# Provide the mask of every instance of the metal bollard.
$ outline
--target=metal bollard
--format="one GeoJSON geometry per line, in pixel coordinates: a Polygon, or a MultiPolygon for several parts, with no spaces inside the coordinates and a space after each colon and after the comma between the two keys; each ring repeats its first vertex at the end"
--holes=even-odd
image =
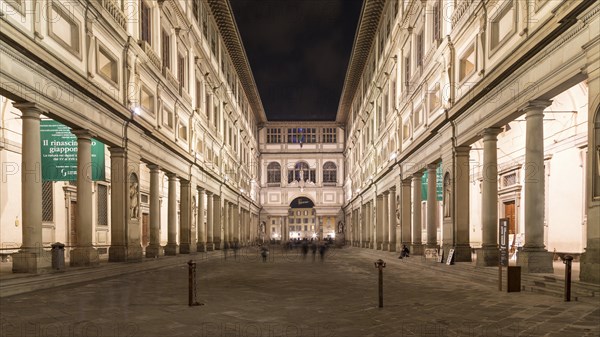
{"type": "Polygon", "coordinates": [[[564,301],[570,301],[571,299],[571,278],[572,272],[571,274],[573,256],[569,255],[565,255],[563,263],[566,265],[565,268],[565,280],[564,301]]]}
{"type": "Polygon", "coordinates": [[[386,264],[382,259],[378,259],[378,260],[374,262],[375,267],[378,268],[379,272],[379,308],[382,308],[383,306],[383,268],[385,268],[386,264]]]}
{"type": "Polygon", "coordinates": [[[188,297],[188,305],[191,306],[198,306],[203,304],[197,302],[196,296],[197,294],[196,289],[196,264],[193,260],[189,260],[187,264],[188,264],[189,274],[188,284],[189,288],[188,297]]]}

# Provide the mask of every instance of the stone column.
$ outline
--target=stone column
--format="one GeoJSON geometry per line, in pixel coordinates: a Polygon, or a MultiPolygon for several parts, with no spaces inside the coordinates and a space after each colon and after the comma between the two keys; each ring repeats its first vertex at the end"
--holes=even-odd
{"type": "Polygon", "coordinates": [[[109,249],[109,262],[122,262],[127,261],[128,251],[127,239],[126,235],[130,213],[129,209],[130,205],[130,201],[127,168],[127,150],[120,147],[110,147],[111,187],[111,208],[110,212],[111,220],[110,228],[111,240],[111,245],[109,249]]]}
{"type": "Polygon", "coordinates": [[[470,198],[469,194],[470,188],[470,177],[469,154],[471,148],[468,146],[454,147],[454,186],[452,196],[454,203],[454,207],[452,216],[455,224],[455,245],[454,260],[457,262],[471,262],[470,230],[469,213],[470,198]]]}
{"type": "Polygon", "coordinates": [[[206,233],[207,231],[204,219],[205,203],[206,193],[204,189],[200,188],[198,195],[198,203],[197,226],[197,252],[207,252],[207,242],[206,233]]]}
{"type": "Polygon", "coordinates": [[[438,248],[437,235],[437,230],[439,221],[438,216],[437,186],[437,177],[436,172],[438,165],[436,164],[431,164],[427,166],[427,173],[428,177],[427,186],[428,193],[427,194],[427,248],[438,248]]]}
{"type": "MultiPolygon", "coordinates": [[[[401,244],[410,247],[412,242],[411,217],[411,179],[406,179],[401,181],[401,240],[401,244]]],[[[400,245],[400,250],[402,247],[400,245]]],[[[411,252],[413,251],[411,248],[411,252]]]]}
{"type": "Polygon", "coordinates": [[[223,219],[222,227],[223,225],[223,247],[224,249],[228,249],[230,240],[229,226],[230,218],[229,220],[230,211],[229,213],[230,206],[229,202],[225,200],[224,204],[223,219]]]}
{"type": "Polygon", "coordinates": [[[497,147],[497,136],[502,129],[497,128],[486,128],[483,133],[483,142],[484,146],[483,161],[482,201],[482,248],[477,249],[477,266],[497,266],[499,261],[499,256],[497,236],[498,226],[498,192],[497,147]]]}
{"type": "Polygon", "coordinates": [[[189,254],[191,251],[191,235],[192,213],[191,199],[192,194],[191,181],[181,179],[180,182],[180,251],[181,254],[189,254]]]}
{"type": "Polygon", "coordinates": [[[534,273],[553,273],[552,254],[547,251],[544,245],[545,195],[544,158],[543,111],[552,101],[531,101],[523,110],[526,114],[526,139],[524,197],[525,243],[521,252],[517,253],[517,262],[522,268],[523,272],[534,273]]]}
{"type": "Polygon", "coordinates": [[[22,163],[21,186],[22,244],[18,253],[13,255],[13,272],[36,273],[45,268],[51,267],[51,256],[43,250],[42,227],[42,187],[41,170],[40,109],[33,103],[14,103],[14,107],[20,109],[22,113],[22,163]]]}
{"type": "Polygon", "coordinates": [[[169,256],[177,255],[178,251],[177,236],[177,203],[176,190],[177,178],[176,174],[172,173],[167,173],[168,181],[168,240],[167,244],[164,248],[165,255],[171,255],[169,256]]]}
{"type": "Polygon", "coordinates": [[[389,190],[388,209],[388,233],[389,239],[388,250],[394,252],[392,251],[396,251],[396,229],[397,225],[396,214],[396,188],[394,187],[389,190]]]}
{"type": "Polygon", "coordinates": [[[588,88],[588,145],[587,156],[585,172],[586,191],[585,195],[586,199],[586,213],[587,217],[585,234],[586,232],[585,252],[581,255],[580,262],[580,280],[586,282],[600,284],[600,164],[600,121],[600,106],[597,98],[600,91],[600,68],[597,64],[598,51],[597,44],[590,44],[589,48],[586,52],[588,60],[588,66],[586,70],[588,74],[587,84],[588,88]]]}
{"type": "Polygon", "coordinates": [[[380,195],[376,196],[375,213],[375,226],[374,230],[375,230],[374,240],[375,244],[374,249],[381,250],[383,245],[384,236],[383,235],[383,230],[385,225],[384,220],[384,214],[385,206],[383,201],[385,196],[380,195]]]}
{"type": "Polygon", "coordinates": [[[357,241],[358,247],[365,247],[363,246],[364,238],[364,209],[365,205],[361,204],[358,211],[358,236],[357,241]]]}
{"type": "Polygon", "coordinates": [[[223,215],[224,205],[223,207],[222,199],[220,195],[213,195],[214,200],[213,203],[214,204],[213,223],[214,223],[213,228],[214,231],[213,234],[214,247],[217,251],[223,248],[223,219],[224,221],[223,215]]]}
{"type": "Polygon", "coordinates": [[[91,141],[92,135],[89,130],[73,130],[72,133],[76,135],[78,148],[77,157],[77,211],[76,215],[77,229],[77,247],[71,251],[70,266],[97,266],[99,263],[99,256],[97,251],[93,246],[93,208],[92,189],[93,185],[92,176],[91,147],[91,141]]]}
{"type": "Polygon", "coordinates": [[[412,230],[413,236],[410,251],[411,255],[423,255],[422,233],[422,229],[421,210],[422,206],[421,202],[422,194],[421,190],[422,178],[423,172],[417,172],[413,174],[412,180],[413,186],[412,207],[413,205],[412,230]]]}
{"type": "Polygon", "coordinates": [[[381,208],[382,210],[381,214],[382,216],[382,222],[381,220],[382,226],[381,230],[382,232],[382,245],[381,250],[389,250],[390,235],[389,230],[390,226],[389,209],[390,200],[389,199],[389,191],[383,191],[383,204],[381,208]]]}
{"type": "Polygon", "coordinates": [[[284,217],[283,218],[283,234],[282,232],[283,241],[286,242],[289,240],[289,234],[288,217],[286,216],[284,217]]]}
{"type": "Polygon", "coordinates": [[[151,164],[147,166],[150,170],[150,190],[149,219],[150,241],[148,246],[146,249],[146,258],[156,258],[160,256],[162,248],[160,245],[160,214],[159,177],[160,169],[158,165],[151,164]]]}
{"type": "Polygon", "coordinates": [[[206,223],[206,251],[213,251],[215,247],[213,237],[214,239],[214,211],[213,192],[206,191],[207,202],[206,205],[207,212],[206,223]]]}

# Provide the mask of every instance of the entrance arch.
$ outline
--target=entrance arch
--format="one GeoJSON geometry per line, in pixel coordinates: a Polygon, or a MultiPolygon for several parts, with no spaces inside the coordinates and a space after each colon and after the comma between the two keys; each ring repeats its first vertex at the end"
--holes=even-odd
{"type": "Polygon", "coordinates": [[[310,198],[301,196],[293,199],[289,206],[287,222],[288,222],[288,238],[291,240],[313,239],[318,237],[319,235],[316,218],[316,212],[314,208],[315,204],[310,198]]]}

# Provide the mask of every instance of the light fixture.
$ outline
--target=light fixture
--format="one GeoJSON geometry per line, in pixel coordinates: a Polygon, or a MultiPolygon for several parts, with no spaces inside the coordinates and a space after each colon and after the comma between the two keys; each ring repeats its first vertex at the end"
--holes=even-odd
{"type": "Polygon", "coordinates": [[[134,106],[133,113],[136,115],[141,115],[141,110],[139,106],[136,106],[135,108],[134,106]]]}

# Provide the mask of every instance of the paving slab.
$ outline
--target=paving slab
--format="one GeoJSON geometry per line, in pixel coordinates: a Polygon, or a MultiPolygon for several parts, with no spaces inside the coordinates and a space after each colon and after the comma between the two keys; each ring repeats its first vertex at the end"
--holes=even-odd
{"type": "Polygon", "coordinates": [[[210,254],[164,259],[160,267],[118,275],[0,298],[0,336],[7,336],[244,336],[556,336],[600,336],[600,303],[586,302],[566,302],[554,296],[531,292],[506,293],[498,291],[496,285],[455,276],[421,264],[397,259],[392,253],[353,248],[330,250],[323,261],[309,254],[305,259],[295,251],[272,250],[267,262],[262,262],[257,248],[249,248],[241,251],[236,260],[230,254],[226,261],[220,251],[210,254]],[[188,267],[185,261],[192,257],[197,263],[197,299],[202,306],[188,307],[188,267]],[[378,308],[378,274],[373,262],[382,257],[387,263],[384,273],[384,307],[378,308]]]}

